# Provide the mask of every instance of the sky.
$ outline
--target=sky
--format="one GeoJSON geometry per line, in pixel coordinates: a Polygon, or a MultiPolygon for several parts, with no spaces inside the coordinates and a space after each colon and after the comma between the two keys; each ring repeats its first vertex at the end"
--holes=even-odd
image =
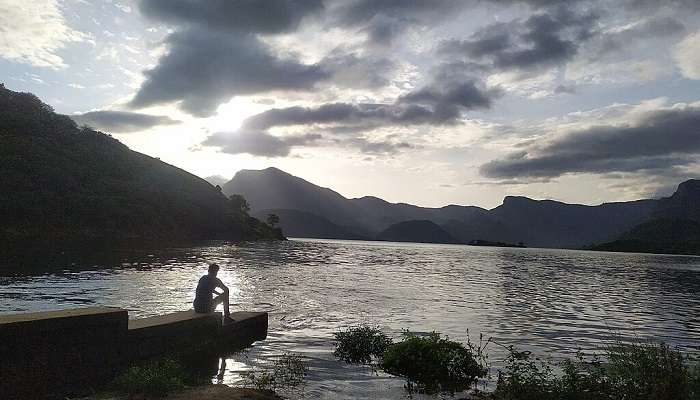
{"type": "Polygon", "coordinates": [[[682,180],[700,177],[700,1],[692,0],[155,0],[0,0],[0,81],[13,90],[31,92],[77,122],[110,134],[130,147],[217,183],[228,180],[240,169],[259,169],[273,166],[349,197],[373,196],[425,206],[456,204],[496,207],[507,194],[589,204],[669,195],[682,180]]]}

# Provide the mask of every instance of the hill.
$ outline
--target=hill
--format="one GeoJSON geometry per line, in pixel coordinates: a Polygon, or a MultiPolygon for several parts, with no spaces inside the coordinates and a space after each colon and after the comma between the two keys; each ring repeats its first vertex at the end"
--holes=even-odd
{"type": "Polygon", "coordinates": [[[384,241],[405,242],[428,243],[439,243],[456,244],[460,242],[434,222],[426,220],[412,220],[402,222],[392,225],[382,232],[377,235],[376,239],[384,241]]]}
{"type": "Polygon", "coordinates": [[[219,190],[202,179],[159,160],[134,151],[110,136],[86,127],[80,127],[68,116],[58,114],[32,94],[14,92],[0,85],[0,172],[3,176],[0,200],[0,241],[52,240],[90,240],[141,239],[145,240],[180,239],[214,239],[247,240],[263,238],[280,238],[282,234],[248,215],[241,202],[228,200],[219,190]]]}
{"type": "Polygon", "coordinates": [[[654,253],[683,254],[700,254],[700,180],[691,179],[680,184],[672,196],[659,200],[649,220],[634,227],[621,235],[616,240],[592,246],[594,250],[613,251],[624,251],[654,253]]]}
{"type": "MultiPolygon", "coordinates": [[[[363,237],[375,237],[391,226],[400,222],[415,220],[426,220],[437,224],[458,242],[468,243],[474,240],[513,243],[522,242],[531,247],[580,248],[595,243],[610,241],[637,225],[648,220],[656,208],[658,200],[644,200],[604,204],[593,206],[570,204],[549,200],[535,200],[524,197],[507,196],[501,205],[490,210],[472,206],[451,205],[437,208],[422,207],[403,203],[391,203],[379,198],[370,196],[349,199],[330,189],[323,188],[275,168],[269,168],[262,170],[241,170],[222,188],[226,194],[238,193],[251,200],[255,211],[266,209],[298,210],[320,217],[355,235],[363,237]]],[[[318,237],[318,231],[310,231],[303,219],[296,218],[286,223],[282,218],[283,227],[301,237],[318,237]]]]}

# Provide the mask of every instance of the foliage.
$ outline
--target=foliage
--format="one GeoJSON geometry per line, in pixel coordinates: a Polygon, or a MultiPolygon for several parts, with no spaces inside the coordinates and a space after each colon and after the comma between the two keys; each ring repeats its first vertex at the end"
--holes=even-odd
{"type": "Polygon", "coordinates": [[[280,220],[279,216],[275,214],[268,214],[266,222],[270,227],[274,227],[280,220]]]}
{"type": "Polygon", "coordinates": [[[238,194],[232,194],[228,199],[231,209],[237,212],[247,214],[250,210],[250,206],[247,200],[242,195],[238,194]]]}
{"type": "Polygon", "coordinates": [[[393,344],[392,339],[387,336],[377,327],[364,326],[353,327],[345,331],[340,331],[335,333],[336,347],[334,352],[334,356],[349,363],[354,363],[371,364],[373,360],[381,360],[387,348],[393,344]]]}
{"type": "Polygon", "coordinates": [[[247,385],[254,387],[260,390],[270,390],[276,392],[303,392],[306,382],[306,377],[308,373],[308,365],[301,355],[290,353],[285,353],[275,360],[270,367],[244,372],[242,375],[247,385]]]}
{"type": "Polygon", "coordinates": [[[558,364],[533,358],[529,352],[517,352],[511,347],[504,371],[500,371],[496,389],[489,397],[495,400],[675,400],[688,400],[700,398],[699,384],[700,378],[697,366],[691,370],[688,359],[679,352],[664,344],[642,343],[625,344],[617,343],[605,349],[605,362],[595,356],[588,358],[579,353],[575,360],[566,360],[558,364]],[[560,367],[561,373],[557,374],[553,372],[556,367],[560,367]]]}
{"type": "Polygon", "coordinates": [[[182,366],[177,361],[167,358],[155,361],[142,366],[132,366],[118,376],[113,382],[114,389],[119,392],[131,395],[139,394],[156,397],[161,397],[172,391],[185,387],[186,373],[182,366]]]}
{"type": "Polygon", "coordinates": [[[479,378],[486,376],[487,370],[479,360],[477,349],[468,342],[467,346],[434,332],[426,336],[419,336],[407,331],[404,334],[404,340],[389,347],[384,354],[381,366],[384,371],[390,374],[406,378],[407,390],[429,393],[447,392],[452,393],[465,390],[476,384],[479,378]]]}

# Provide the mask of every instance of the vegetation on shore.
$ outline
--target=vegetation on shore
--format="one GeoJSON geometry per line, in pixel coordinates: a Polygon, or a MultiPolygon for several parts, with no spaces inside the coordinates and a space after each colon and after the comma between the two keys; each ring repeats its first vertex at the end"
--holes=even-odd
{"type": "Polygon", "coordinates": [[[485,348],[493,340],[481,341],[478,346],[470,342],[464,344],[450,340],[434,332],[426,336],[404,333],[402,341],[395,343],[376,327],[360,326],[336,333],[336,357],[346,362],[368,364],[385,372],[406,379],[406,388],[409,392],[438,393],[452,394],[469,390],[475,398],[486,400],[691,400],[700,398],[700,363],[663,343],[644,342],[628,343],[619,342],[603,348],[603,356],[586,356],[579,352],[576,358],[557,361],[535,357],[529,352],[518,351],[511,346],[504,367],[497,371],[495,381],[489,371],[488,359],[485,348]],[[477,385],[481,378],[491,382],[495,389],[487,392],[479,391],[477,385]]]}

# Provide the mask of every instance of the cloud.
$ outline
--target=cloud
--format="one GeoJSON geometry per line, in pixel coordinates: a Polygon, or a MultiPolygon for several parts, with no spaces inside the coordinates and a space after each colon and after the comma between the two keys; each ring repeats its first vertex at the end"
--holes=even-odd
{"type": "Polygon", "coordinates": [[[347,28],[358,28],[367,35],[367,41],[370,46],[388,46],[394,42],[397,37],[411,27],[419,26],[424,27],[436,27],[436,21],[442,21],[446,18],[457,15],[460,10],[468,8],[469,2],[460,0],[350,0],[336,3],[340,5],[331,10],[332,15],[328,18],[331,26],[339,26],[347,28]]]}
{"type": "Polygon", "coordinates": [[[56,0],[48,0],[18,1],[12,2],[7,0],[0,2],[0,30],[1,34],[0,47],[0,57],[13,61],[28,64],[39,67],[58,69],[67,67],[62,57],[56,53],[70,43],[88,40],[88,35],[70,28],[62,15],[60,3],[56,0]]]}
{"type": "Polygon", "coordinates": [[[695,80],[700,79],[700,30],[686,36],[675,48],[674,53],[674,57],[684,77],[695,80]]]}
{"type": "Polygon", "coordinates": [[[227,101],[233,97],[282,90],[314,90],[316,83],[329,78],[331,74],[318,65],[303,64],[289,56],[281,56],[260,40],[257,34],[279,34],[296,30],[304,18],[323,9],[323,0],[239,0],[235,1],[217,0],[204,2],[192,0],[142,0],[139,4],[140,13],[148,18],[174,26],[176,30],[164,39],[168,49],[155,67],[144,72],[146,79],[130,103],[131,107],[140,108],[160,104],[177,102],[182,110],[199,117],[206,117],[214,114],[219,104],[227,101]]]}
{"type": "Polygon", "coordinates": [[[571,59],[576,55],[581,44],[592,36],[598,17],[594,14],[572,12],[562,7],[537,13],[524,20],[517,20],[506,23],[494,23],[476,31],[469,39],[463,40],[452,39],[441,43],[437,53],[451,57],[457,56],[470,61],[487,65],[496,70],[528,70],[554,66],[571,59]]]}
{"type": "Polygon", "coordinates": [[[395,125],[401,126],[430,124],[431,125],[448,125],[457,123],[461,120],[463,111],[490,108],[493,98],[499,95],[497,91],[479,88],[473,80],[446,88],[428,86],[400,97],[393,103],[332,103],[314,107],[293,107],[269,110],[249,118],[243,123],[242,130],[257,131],[265,131],[277,127],[320,125],[350,128],[371,128],[395,125]]]}
{"type": "Polygon", "coordinates": [[[193,115],[204,117],[212,115],[220,104],[235,96],[270,92],[277,90],[291,90],[304,91],[313,90],[316,83],[331,76],[321,66],[302,64],[293,59],[277,57],[270,48],[253,36],[245,35],[229,35],[224,33],[198,29],[191,29],[171,34],[165,39],[169,46],[168,52],[159,60],[158,65],[144,73],[146,77],[130,105],[137,108],[166,103],[180,102],[179,107],[193,115]]]}
{"type": "Polygon", "coordinates": [[[218,132],[211,135],[201,144],[205,146],[210,146],[219,147],[222,152],[230,154],[242,154],[247,153],[255,156],[272,157],[284,157],[289,155],[293,146],[309,146],[321,139],[321,135],[315,134],[292,135],[284,137],[278,137],[265,132],[243,131],[237,131],[235,132],[218,132]]]}
{"type": "Polygon", "coordinates": [[[571,132],[543,144],[535,144],[524,150],[485,164],[480,169],[482,175],[493,178],[555,178],[566,174],[589,173],[602,174],[614,172],[645,172],[649,174],[661,174],[678,167],[686,166],[698,162],[700,154],[700,105],[678,105],[671,108],[645,112],[636,121],[624,124],[595,126],[587,129],[571,132]]]}
{"type": "Polygon", "coordinates": [[[377,141],[371,141],[359,136],[358,138],[351,138],[340,142],[341,144],[354,147],[364,154],[371,155],[389,155],[397,153],[402,150],[411,149],[417,147],[407,142],[377,141]]]}
{"type": "Polygon", "coordinates": [[[256,155],[275,156],[287,156],[292,147],[313,144],[322,137],[310,135],[275,136],[269,131],[276,128],[302,127],[327,134],[346,137],[335,140],[339,144],[350,145],[367,154],[391,154],[401,149],[412,148],[410,144],[404,142],[382,141],[378,142],[369,140],[357,133],[385,127],[402,127],[422,125],[444,126],[457,124],[462,121],[463,113],[470,110],[490,108],[494,98],[501,94],[496,90],[480,88],[474,81],[468,81],[446,87],[428,86],[399,97],[392,103],[331,103],[313,107],[292,107],[271,109],[246,119],[238,131],[230,133],[217,133],[207,138],[201,145],[219,147],[219,151],[235,154],[244,152],[256,155]]]}
{"type": "Polygon", "coordinates": [[[180,123],[180,121],[174,120],[168,117],[121,111],[115,111],[105,110],[103,111],[94,111],[70,116],[77,124],[90,126],[95,129],[107,132],[126,133],[138,132],[162,125],[171,125],[180,123]]]}
{"type": "Polygon", "coordinates": [[[296,29],[304,17],[319,12],[323,9],[323,0],[212,0],[208,1],[192,0],[142,0],[139,5],[139,9],[144,16],[159,21],[177,25],[186,25],[213,28],[240,33],[250,32],[272,34],[292,31],[296,29]]]}

